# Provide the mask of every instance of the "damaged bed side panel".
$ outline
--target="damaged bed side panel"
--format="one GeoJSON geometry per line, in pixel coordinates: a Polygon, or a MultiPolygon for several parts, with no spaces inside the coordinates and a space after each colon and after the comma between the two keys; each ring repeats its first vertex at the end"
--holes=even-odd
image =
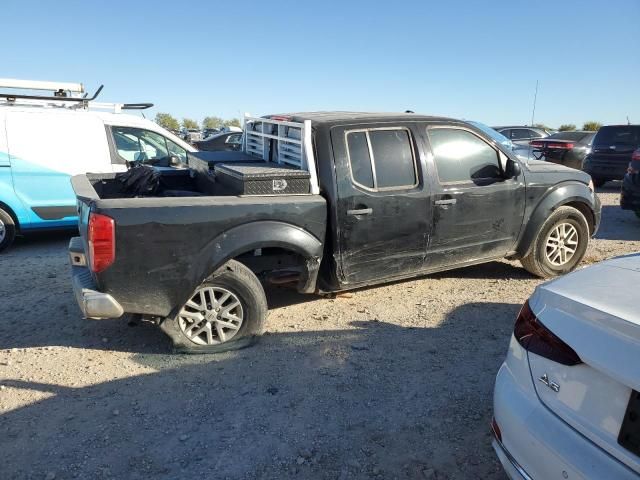
{"type": "Polygon", "coordinates": [[[200,282],[227,260],[259,248],[278,247],[300,254],[312,268],[301,287],[308,289],[310,283],[314,283],[318,268],[321,259],[326,221],[326,201],[320,196],[275,197],[165,198],[140,198],[128,200],[97,200],[93,210],[116,219],[116,262],[108,269],[98,275],[97,281],[101,290],[118,298],[125,311],[166,317],[176,305],[181,305],[200,282]],[[127,208],[127,203],[133,201],[136,208],[127,208]]]}

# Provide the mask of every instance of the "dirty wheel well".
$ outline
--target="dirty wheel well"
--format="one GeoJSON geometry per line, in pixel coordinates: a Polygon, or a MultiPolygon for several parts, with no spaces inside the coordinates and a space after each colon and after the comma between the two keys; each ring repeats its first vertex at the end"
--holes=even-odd
{"type": "Polygon", "coordinates": [[[291,283],[298,282],[302,276],[307,275],[305,258],[298,253],[284,248],[276,247],[267,247],[249,251],[235,257],[234,260],[240,262],[246,266],[257,276],[262,280],[272,283],[291,283]]]}
{"type": "Polygon", "coordinates": [[[587,221],[589,229],[589,234],[592,235],[594,231],[595,227],[595,221],[593,212],[589,206],[585,203],[581,202],[571,202],[564,205],[565,206],[572,207],[576,209],[581,212],[587,221]]]}

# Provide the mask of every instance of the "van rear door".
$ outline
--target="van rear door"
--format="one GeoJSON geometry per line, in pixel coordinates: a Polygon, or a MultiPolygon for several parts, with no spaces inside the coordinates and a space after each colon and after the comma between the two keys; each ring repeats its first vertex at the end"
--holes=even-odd
{"type": "Polygon", "coordinates": [[[106,134],[102,121],[96,116],[74,111],[14,111],[7,114],[6,127],[15,193],[30,210],[30,223],[22,227],[52,227],[72,225],[77,222],[76,201],[70,182],[70,176],[81,173],[108,171],[111,162],[107,143],[106,134]]]}

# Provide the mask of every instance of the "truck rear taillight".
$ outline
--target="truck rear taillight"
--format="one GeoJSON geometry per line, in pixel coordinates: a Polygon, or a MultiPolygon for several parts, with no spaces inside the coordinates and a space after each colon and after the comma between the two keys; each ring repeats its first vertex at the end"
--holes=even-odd
{"type": "Polygon", "coordinates": [[[527,300],[523,306],[518,316],[514,329],[514,335],[516,339],[522,347],[531,352],[558,363],[569,366],[580,364],[582,362],[576,352],[542,324],[533,313],[527,300]]]}
{"type": "Polygon", "coordinates": [[[89,249],[90,269],[94,272],[98,273],[103,271],[111,265],[115,259],[115,223],[113,219],[105,215],[94,213],[90,213],[88,225],[88,241],[89,249]]]}

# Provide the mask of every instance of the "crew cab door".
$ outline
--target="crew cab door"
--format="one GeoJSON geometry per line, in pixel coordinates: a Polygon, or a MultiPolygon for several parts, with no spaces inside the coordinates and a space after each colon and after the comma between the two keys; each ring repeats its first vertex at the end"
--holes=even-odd
{"type": "Polygon", "coordinates": [[[431,224],[431,206],[427,199],[427,190],[414,133],[408,126],[396,125],[382,126],[378,124],[334,127],[331,131],[336,170],[338,192],[337,211],[338,244],[336,249],[339,256],[338,275],[343,286],[378,281],[411,273],[422,268],[431,224]]]}
{"type": "Polygon", "coordinates": [[[432,198],[434,208],[432,233],[428,253],[428,267],[438,268],[504,256],[513,249],[523,221],[525,201],[524,178],[522,172],[516,178],[505,178],[501,164],[499,150],[478,134],[464,127],[432,125],[427,128],[431,154],[437,173],[437,184],[432,198]]]}

